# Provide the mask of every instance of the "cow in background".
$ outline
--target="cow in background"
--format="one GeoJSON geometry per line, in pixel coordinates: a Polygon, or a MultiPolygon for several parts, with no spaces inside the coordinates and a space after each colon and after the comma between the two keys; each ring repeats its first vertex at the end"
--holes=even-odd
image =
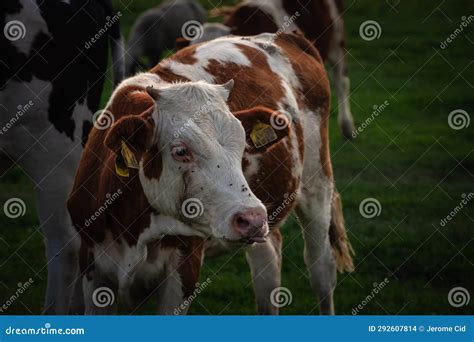
{"type": "Polygon", "coordinates": [[[78,255],[80,239],[74,229],[66,207],[67,196],[71,189],[76,168],[91,127],[93,114],[98,110],[107,69],[108,47],[110,42],[112,52],[114,84],[120,82],[123,77],[123,47],[118,21],[122,13],[114,11],[110,0],[89,1],[85,0],[53,1],[13,0],[0,2],[0,22],[4,33],[0,38],[0,168],[2,175],[17,165],[21,166],[25,174],[35,185],[39,222],[45,238],[48,275],[48,280],[44,311],[48,314],[67,314],[71,311],[80,312],[82,299],[80,286],[74,287],[78,274],[78,255]]]}
{"type": "MultiPolygon", "coordinates": [[[[344,23],[342,15],[343,11],[342,0],[247,0],[235,7],[224,7],[213,10],[210,15],[225,15],[224,24],[230,27],[230,34],[248,36],[266,32],[290,32],[294,30],[299,30],[305,34],[306,38],[313,42],[325,62],[327,61],[331,67],[338,101],[338,120],[343,136],[350,140],[353,136],[354,125],[349,101],[350,85],[347,62],[344,23]]],[[[205,29],[200,41],[204,40],[207,34],[205,29]]]]}
{"type": "Polygon", "coordinates": [[[146,11],[138,17],[133,26],[130,33],[127,46],[126,72],[129,77],[142,68],[140,58],[145,56],[148,60],[148,67],[150,68],[156,65],[161,59],[163,54],[167,49],[172,50],[175,46],[175,41],[183,36],[192,37],[206,18],[206,13],[204,9],[197,0],[170,0],[161,5],[146,11]]]}

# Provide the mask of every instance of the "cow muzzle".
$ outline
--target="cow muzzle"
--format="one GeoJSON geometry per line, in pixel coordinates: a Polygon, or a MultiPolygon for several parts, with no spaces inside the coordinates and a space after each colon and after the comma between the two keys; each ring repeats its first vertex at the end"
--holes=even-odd
{"type": "Polygon", "coordinates": [[[260,243],[266,241],[266,237],[269,233],[269,229],[267,219],[267,213],[265,207],[256,207],[254,208],[249,208],[239,212],[234,215],[231,222],[233,230],[240,238],[246,242],[251,243],[260,243]]]}

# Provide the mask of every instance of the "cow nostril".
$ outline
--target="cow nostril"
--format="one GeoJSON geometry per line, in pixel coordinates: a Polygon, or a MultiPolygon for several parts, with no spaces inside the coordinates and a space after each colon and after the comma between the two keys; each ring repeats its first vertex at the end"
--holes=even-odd
{"type": "Polygon", "coordinates": [[[249,228],[250,224],[250,222],[241,216],[239,216],[236,221],[237,224],[239,228],[243,228],[244,229],[249,228]]]}
{"type": "Polygon", "coordinates": [[[235,214],[232,220],[232,225],[234,230],[242,237],[247,237],[262,236],[265,234],[266,212],[264,209],[258,208],[251,208],[244,211],[235,214]]]}

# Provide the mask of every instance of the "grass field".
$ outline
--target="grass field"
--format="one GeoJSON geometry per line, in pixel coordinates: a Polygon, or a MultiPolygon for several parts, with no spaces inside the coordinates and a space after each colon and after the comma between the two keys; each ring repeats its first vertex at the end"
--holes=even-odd
{"type": "MultiPolygon", "coordinates": [[[[462,195],[474,193],[474,124],[459,130],[452,129],[448,123],[448,114],[457,109],[465,110],[468,119],[474,112],[474,19],[443,50],[440,46],[474,11],[474,3],[470,0],[436,1],[394,1],[347,0],[345,14],[352,93],[351,102],[357,127],[371,116],[375,106],[385,105],[384,110],[352,141],[342,140],[336,121],[337,106],[333,98],[330,139],[337,187],[343,197],[345,220],[354,249],[356,269],[354,273],[339,275],[335,298],[337,314],[349,314],[371,294],[374,284],[388,278],[388,284],[359,310],[359,314],[473,314],[474,297],[468,305],[456,308],[448,303],[448,292],[455,287],[464,287],[474,296],[474,207],[472,200],[443,227],[440,222],[461,203],[462,195]],[[371,41],[361,39],[359,25],[368,20],[376,20],[382,29],[380,37],[371,41]],[[375,198],[381,205],[381,214],[371,219],[361,216],[359,204],[366,198],[375,198]]],[[[11,197],[21,197],[27,204],[27,215],[13,221],[0,212],[0,305],[16,290],[17,284],[32,277],[35,283],[6,313],[40,313],[46,282],[44,247],[36,216],[33,187],[18,167],[0,180],[0,205],[11,197]]],[[[213,281],[193,303],[191,314],[255,314],[254,301],[249,271],[243,252],[206,261],[202,273],[202,279],[210,277],[213,281]]],[[[284,237],[282,283],[293,295],[292,303],[281,310],[281,314],[317,314],[318,306],[310,287],[302,256],[303,242],[299,227],[291,220],[281,229],[284,237]]],[[[123,12],[123,31],[126,36],[137,15],[157,1],[133,0],[115,0],[118,9],[123,12]]],[[[211,8],[213,4],[232,3],[202,0],[204,6],[211,8]]],[[[103,102],[110,96],[110,83],[103,94],[103,102]]],[[[153,313],[151,302],[141,313],[153,313]]]]}

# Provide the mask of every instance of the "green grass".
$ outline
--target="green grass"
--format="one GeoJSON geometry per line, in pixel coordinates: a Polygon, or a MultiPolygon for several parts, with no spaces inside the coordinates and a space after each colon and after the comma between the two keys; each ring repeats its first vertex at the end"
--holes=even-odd
{"type": "MultiPolygon", "coordinates": [[[[440,223],[462,199],[461,194],[473,192],[474,156],[474,123],[462,130],[453,130],[448,125],[448,114],[455,109],[465,109],[471,116],[474,111],[473,85],[474,27],[472,22],[444,51],[438,47],[459,25],[462,17],[473,13],[474,6],[471,0],[456,0],[445,2],[437,9],[438,3],[403,1],[393,11],[386,1],[346,1],[345,21],[348,39],[350,75],[352,91],[351,102],[357,126],[371,114],[373,106],[388,101],[389,105],[353,142],[341,139],[336,120],[337,105],[334,98],[330,131],[332,155],[337,186],[342,195],[347,226],[356,255],[356,272],[339,275],[335,298],[337,313],[348,314],[370,294],[374,282],[380,282],[387,277],[390,282],[360,313],[369,314],[472,314],[473,302],[461,308],[452,308],[447,299],[449,290],[456,286],[463,286],[474,296],[473,204],[471,203],[445,227],[440,227],[440,223]],[[365,41],[359,35],[359,25],[366,20],[376,20],[383,30],[380,39],[365,41]],[[376,198],[382,205],[381,215],[367,220],[359,212],[359,202],[368,197],[376,198]]],[[[16,290],[16,284],[33,277],[36,283],[6,313],[40,313],[46,280],[44,248],[36,217],[33,187],[20,169],[15,169],[0,180],[0,204],[11,197],[20,197],[27,203],[28,213],[20,219],[13,220],[0,213],[0,305],[16,290]]],[[[202,271],[202,279],[210,277],[213,283],[194,301],[191,314],[254,314],[255,310],[249,270],[242,252],[206,261],[202,271]]],[[[281,310],[282,314],[317,314],[317,304],[309,283],[302,256],[303,243],[300,231],[294,222],[288,222],[282,229],[284,239],[282,285],[289,288],[293,295],[293,303],[281,310]]],[[[137,15],[149,6],[150,0],[116,0],[116,4],[123,14],[123,31],[126,35],[137,15]]],[[[152,303],[139,313],[153,313],[152,303]]],[[[110,94],[110,83],[103,95],[104,103],[110,94]]],[[[202,0],[205,7],[212,8],[212,1],[202,0]]]]}

